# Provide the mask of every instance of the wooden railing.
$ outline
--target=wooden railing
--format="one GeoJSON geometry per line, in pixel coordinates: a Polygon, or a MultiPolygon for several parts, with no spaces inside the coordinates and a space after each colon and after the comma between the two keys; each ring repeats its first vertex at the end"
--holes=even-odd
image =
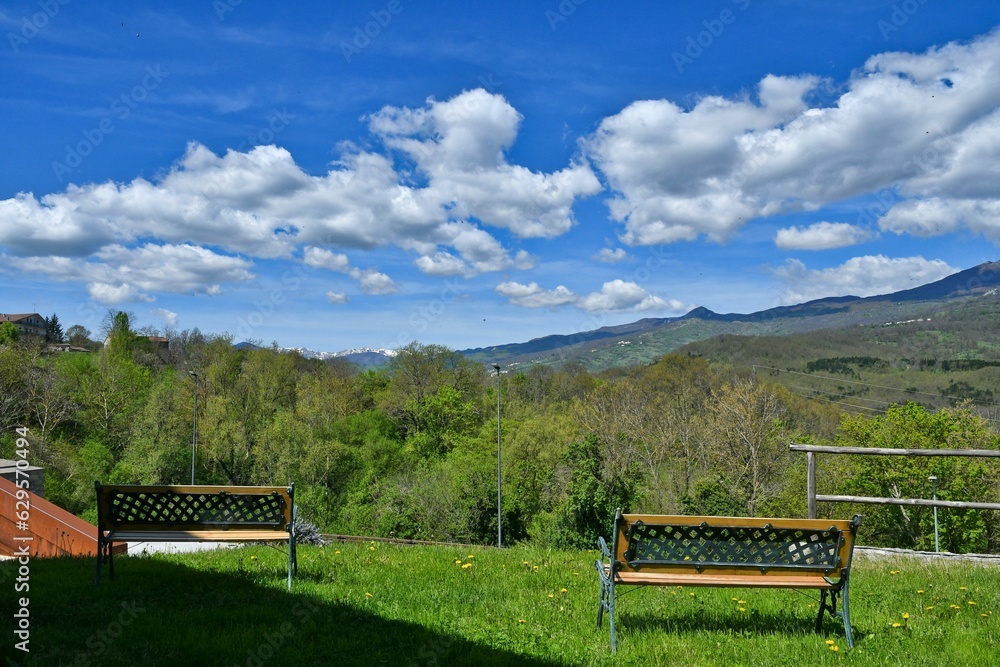
{"type": "Polygon", "coordinates": [[[943,507],[966,509],[1000,510],[1000,503],[987,503],[901,498],[890,498],[820,494],[816,494],[816,454],[876,455],[889,456],[951,456],[985,458],[1000,458],[1000,450],[954,449],[907,449],[809,445],[792,443],[789,448],[793,451],[798,451],[807,453],[807,494],[809,518],[816,518],[816,502],[847,502],[873,504],[943,507]]]}

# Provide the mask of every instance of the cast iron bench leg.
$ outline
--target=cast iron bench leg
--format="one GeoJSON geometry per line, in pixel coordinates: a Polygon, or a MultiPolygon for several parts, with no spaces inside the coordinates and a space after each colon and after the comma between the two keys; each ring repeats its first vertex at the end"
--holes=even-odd
{"type": "Polygon", "coordinates": [[[842,600],[842,615],[849,649],[854,647],[854,642],[851,627],[849,609],[849,598],[848,594],[849,580],[849,575],[845,573],[845,581],[841,592],[842,600]]]}

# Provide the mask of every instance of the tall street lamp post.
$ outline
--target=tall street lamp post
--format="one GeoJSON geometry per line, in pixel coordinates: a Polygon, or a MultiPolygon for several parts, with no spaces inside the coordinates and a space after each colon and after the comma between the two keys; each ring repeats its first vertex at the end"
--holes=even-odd
{"type": "Polygon", "coordinates": [[[193,409],[192,432],[192,452],[191,475],[191,485],[195,484],[196,447],[197,439],[197,388],[198,374],[192,370],[188,372],[193,378],[194,385],[193,392],[193,409]]]}
{"type": "Polygon", "coordinates": [[[502,548],[502,518],[501,471],[501,428],[500,397],[500,368],[499,364],[494,363],[493,367],[496,372],[497,382],[497,502],[498,524],[498,548],[502,548]]]}

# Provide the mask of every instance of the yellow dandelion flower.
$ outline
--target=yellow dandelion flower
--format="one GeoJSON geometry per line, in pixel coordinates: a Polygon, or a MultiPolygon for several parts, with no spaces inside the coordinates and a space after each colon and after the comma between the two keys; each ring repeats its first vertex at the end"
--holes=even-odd
{"type": "Polygon", "coordinates": [[[682,586],[677,586],[677,589],[681,589],[684,587],[682,586]]]}
{"type": "Polygon", "coordinates": [[[743,605],[747,604],[745,600],[740,600],[739,599],[738,604],[743,605]]]}
{"type": "Polygon", "coordinates": [[[548,594],[549,599],[554,598],[554,594],[550,594],[552,593],[548,594]]]}
{"type": "Polygon", "coordinates": [[[691,597],[695,597],[695,592],[692,592],[689,594],[691,597]]]}
{"type": "Polygon", "coordinates": [[[526,622],[526,620],[524,619],[519,619],[518,622],[522,624],[526,622]]]}
{"type": "Polygon", "coordinates": [[[527,561],[523,561],[522,564],[526,566],[530,565],[531,564],[527,561]]]}
{"type": "Polygon", "coordinates": [[[536,571],[540,568],[539,567],[538,565],[534,565],[532,569],[536,571]]]}
{"type": "Polygon", "coordinates": [[[474,555],[472,554],[470,554],[466,557],[469,559],[474,559],[474,555]]]}
{"type": "Polygon", "coordinates": [[[562,588],[561,590],[560,588],[560,593],[564,594],[568,592],[568,589],[564,588],[562,588]]]}
{"type": "Polygon", "coordinates": [[[339,554],[341,553],[340,550],[336,550],[335,553],[336,554],[340,555],[339,554]]]}
{"type": "Polygon", "coordinates": [[[366,592],[365,594],[366,598],[373,598],[374,596],[370,592],[366,592]]]}
{"type": "Polygon", "coordinates": [[[934,609],[934,607],[932,604],[931,606],[927,606],[925,607],[925,611],[930,611],[934,609]]]}
{"type": "Polygon", "coordinates": [[[745,612],[746,610],[746,608],[741,606],[740,608],[739,606],[739,611],[741,612],[745,612]]]}
{"type": "Polygon", "coordinates": [[[676,595],[677,594],[676,591],[671,591],[672,596],[673,595],[676,595]]]}
{"type": "Polygon", "coordinates": [[[825,641],[826,644],[831,646],[835,644],[835,641],[831,639],[829,639],[825,641]]]}
{"type": "Polygon", "coordinates": [[[461,564],[462,562],[462,560],[460,559],[456,559],[455,562],[455,564],[461,564]]]}
{"type": "Polygon", "coordinates": [[[962,608],[960,606],[955,604],[951,604],[950,607],[953,609],[958,609],[962,608]]]}
{"type": "Polygon", "coordinates": [[[462,569],[467,569],[472,567],[472,563],[466,563],[462,565],[462,569]]]}
{"type": "Polygon", "coordinates": [[[923,589],[919,589],[915,592],[917,592],[917,594],[923,594],[925,591],[923,589]]]}
{"type": "Polygon", "coordinates": [[[897,628],[901,627],[901,624],[898,622],[893,622],[892,625],[893,628],[897,628]]]}
{"type": "Polygon", "coordinates": [[[836,645],[831,645],[830,648],[831,651],[835,652],[839,651],[839,647],[836,645]]]}
{"type": "Polygon", "coordinates": [[[250,558],[250,560],[257,560],[257,557],[255,555],[251,555],[250,558]]]}
{"type": "Polygon", "coordinates": [[[902,616],[903,619],[909,619],[909,617],[910,617],[908,613],[903,613],[902,616]]]}
{"type": "Polygon", "coordinates": [[[375,547],[374,546],[370,546],[370,550],[373,551],[375,551],[375,547]]]}
{"type": "Polygon", "coordinates": [[[966,591],[967,589],[967,587],[966,586],[962,586],[958,589],[962,591],[966,591]]]}
{"type": "Polygon", "coordinates": [[[970,600],[966,602],[968,603],[967,604],[971,605],[975,605],[978,604],[974,601],[970,600]]]}
{"type": "Polygon", "coordinates": [[[579,576],[579,572],[572,572],[573,576],[579,576]]]}
{"type": "Polygon", "coordinates": [[[738,602],[738,598],[734,597],[732,597],[731,600],[735,602],[738,602]]]}

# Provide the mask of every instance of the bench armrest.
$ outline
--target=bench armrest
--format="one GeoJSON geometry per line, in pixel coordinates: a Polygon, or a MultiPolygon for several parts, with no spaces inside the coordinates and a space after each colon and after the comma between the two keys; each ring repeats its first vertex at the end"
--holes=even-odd
{"type": "Polygon", "coordinates": [[[602,536],[598,536],[598,545],[604,558],[611,559],[612,555],[610,550],[605,540],[602,536]]]}

